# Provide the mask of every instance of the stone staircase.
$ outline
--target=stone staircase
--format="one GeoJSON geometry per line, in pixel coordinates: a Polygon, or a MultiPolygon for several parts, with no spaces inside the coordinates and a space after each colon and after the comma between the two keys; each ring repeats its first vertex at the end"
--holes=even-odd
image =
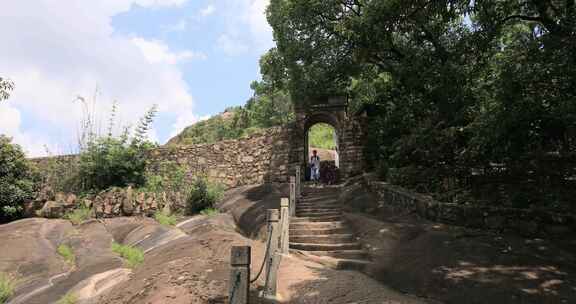
{"type": "Polygon", "coordinates": [[[368,254],[356,240],[351,230],[344,221],[341,206],[337,203],[339,189],[335,187],[318,188],[314,187],[304,187],[304,196],[296,206],[296,217],[290,218],[290,239],[289,246],[291,250],[317,262],[339,269],[349,269],[362,270],[370,264],[368,254]]]}

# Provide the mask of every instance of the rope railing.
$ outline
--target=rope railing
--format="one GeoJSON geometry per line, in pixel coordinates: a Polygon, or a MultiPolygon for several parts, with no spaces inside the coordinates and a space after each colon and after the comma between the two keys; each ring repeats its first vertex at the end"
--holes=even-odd
{"type": "Polygon", "coordinates": [[[290,177],[290,198],[281,198],[280,209],[269,209],[267,212],[267,235],[268,233],[264,258],[258,272],[254,278],[250,278],[250,246],[232,247],[231,254],[231,267],[232,265],[229,295],[229,304],[247,304],[249,300],[249,286],[257,281],[264,272],[265,265],[266,266],[265,279],[265,284],[262,296],[268,299],[275,299],[277,290],[277,276],[282,254],[289,254],[289,229],[290,217],[295,215],[295,206],[300,197],[300,171],[297,167],[296,176],[290,177]]]}
{"type": "Polygon", "coordinates": [[[257,281],[262,273],[265,265],[270,253],[270,247],[272,235],[273,227],[270,225],[268,225],[268,239],[266,245],[265,257],[264,258],[262,261],[261,266],[258,273],[255,278],[251,279],[250,282],[251,284],[257,281]]]}

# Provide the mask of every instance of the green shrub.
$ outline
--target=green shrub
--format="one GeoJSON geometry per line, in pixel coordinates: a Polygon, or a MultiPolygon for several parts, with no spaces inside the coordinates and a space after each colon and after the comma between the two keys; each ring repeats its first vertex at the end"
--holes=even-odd
{"type": "Polygon", "coordinates": [[[74,264],[75,260],[75,256],[73,251],[71,247],[67,245],[63,244],[60,244],[57,249],[57,253],[62,256],[67,263],[74,264]]]}
{"type": "Polygon", "coordinates": [[[78,302],[78,298],[74,294],[68,293],[58,301],[57,304],[75,304],[78,302]]]}
{"type": "Polygon", "coordinates": [[[194,182],[190,190],[189,195],[187,199],[187,210],[189,214],[196,214],[204,209],[213,208],[215,204],[222,196],[224,192],[224,188],[222,185],[208,181],[208,179],[203,177],[198,177],[194,182]]]}
{"type": "Polygon", "coordinates": [[[187,178],[188,167],[184,165],[179,165],[178,163],[171,161],[166,162],[162,162],[151,168],[149,170],[146,174],[146,183],[143,189],[148,192],[179,192],[190,187],[187,178]]]}
{"type": "Polygon", "coordinates": [[[90,218],[92,213],[91,209],[83,205],[80,206],[80,207],[70,212],[65,215],[65,218],[71,221],[74,225],[78,225],[90,218]]]}
{"type": "Polygon", "coordinates": [[[0,304],[5,303],[14,293],[15,286],[16,284],[14,279],[7,274],[0,272],[0,304]]]}
{"type": "Polygon", "coordinates": [[[144,253],[141,249],[130,246],[124,245],[114,242],[112,245],[112,251],[116,253],[122,257],[125,261],[126,265],[131,268],[134,268],[141,264],[144,260],[144,253]]]}
{"type": "Polygon", "coordinates": [[[113,106],[107,135],[102,135],[95,133],[94,114],[89,114],[82,123],[84,127],[80,141],[80,152],[78,174],[80,183],[83,191],[100,191],[112,187],[124,187],[130,185],[138,187],[145,185],[146,161],[148,152],[154,145],[146,140],[146,133],[150,128],[157,109],[154,105],[140,120],[131,137],[130,128],[126,127],[120,136],[114,136],[112,131],[114,127],[116,111],[116,105],[113,106]]]}
{"type": "Polygon", "coordinates": [[[11,144],[11,139],[3,135],[0,135],[0,222],[16,219],[20,217],[23,210],[23,203],[27,200],[32,199],[34,195],[34,186],[37,179],[37,176],[33,168],[26,159],[24,153],[19,145],[11,144]]]}
{"type": "Polygon", "coordinates": [[[162,225],[167,226],[172,226],[176,225],[177,221],[176,217],[174,215],[166,214],[165,212],[161,211],[157,211],[154,215],[155,220],[162,225]]]}
{"type": "Polygon", "coordinates": [[[219,210],[214,208],[209,208],[202,210],[200,213],[203,215],[210,217],[214,216],[219,214],[219,210]]]}
{"type": "Polygon", "coordinates": [[[100,138],[89,144],[86,149],[80,156],[80,168],[79,175],[85,190],[103,190],[112,187],[124,187],[130,184],[137,186],[141,186],[145,184],[146,154],[151,145],[147,143],[128,143],[125,139],[111,138],[100,138]]]}

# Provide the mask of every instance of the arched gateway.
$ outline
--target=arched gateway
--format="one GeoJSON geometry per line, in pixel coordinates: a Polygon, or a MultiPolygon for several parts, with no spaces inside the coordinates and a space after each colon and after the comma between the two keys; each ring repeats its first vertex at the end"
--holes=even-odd
{"type": "Polygon", "coordinates": [[[345,178],[362,173],[364,168],[363,145],[364,136],[363,129],[363,117],[358,115],[350,115],[347,110],[348,105],[346,97],[330,97],[311,102],[305,107],[296,107],[295,112],[296,118],[292,133],[292,157],[291,162],[305,170],[307,166],[309,152],[308,149],[308,132],[311,127],[318,123],[326,123],[334,128],[336,135],[335,141],[337,149],[340,177],[345,178]]]}

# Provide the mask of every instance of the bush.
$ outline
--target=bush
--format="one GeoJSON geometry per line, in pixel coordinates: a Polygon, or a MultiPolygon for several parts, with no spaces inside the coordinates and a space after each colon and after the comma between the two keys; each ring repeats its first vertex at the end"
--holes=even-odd
{"type": "Polygon", "coordinates": [[[84,190],[102,190],[112,187],[124,187],[130,184],[137,186],[145,185],[146,154],[151,145],[147,143],[128,143],[125,139],[109,138],[101,138],[89,144],[86,150],[80,155],[80,178],[84,186],[84,190]]]}
{"type": "Polygon", "coordinates": [[[77,297],[74,294],[68,293],[57,302],[57,304],[76,304],[78,301],[77,297]]]}
{"type": "Polygon", "coordinates": [[[60,244],[57,249],[57,253],[63,257],[63,258],[67,263],[74,264],[75,260],[75,256],[73,251],[71,247],[67,245],[63,244],[60,244]]]}
{"type": "Polygon", "coordinates": [[[162,192],[178,192],[188,188],[189,184],[186,177],[187,177],[188,167],[171,161],[167,161],[156,165],[154,168],[149,168],[149,172],[146,173],[146,183],[143,189],[147,192],[153,192],[157,193],[162,192]]]}
{"type": "Polygon", "coordinates": [[[224,192],[224,188],[222,185],[208,181],[208,178],[198,177],[194,182],[190,190],[189,195],[187,199],[187,210],[189,214],[196,214],[204,209],[213,208],[215,204],[222,196],[224,192]]]}
{"type": "Polygon", "coordinates": [[[157,211],[154,215],[155,220],[162,225],[167,226],[172,226],[176,225],[177,221],[176,217],[174,215],[166,214],[165,212],[161,211],[157,211]]]}
{"type": "Polygon", "coordinates": [[[19,145],[11,144],[11,139],[3,135],[0,135],[0,222],[16,219],[20,217],[23,210],[23,203],[27,200],[32,199],[34,195],[34,187],[37,177],[35,172],[25,158],[24,153],[19,145]]]}
{"type": "Polygon", "coordinates": [[[80,205],[82,206],[66,214],[65,218],[71,221],[74,225],[78,225],[85,221],[91,217],[92,210],[84,205],[80,205]]]}
{"type": "Polygon", "coordinates": [[[112,245],[112,251],[120,255],[124,259],[127,266],[131,268],[134,268],[141,264],[144,260],[144,253],[141,249],[130,246],[124,245],[114,242],[112,245]]]}
{"type": "Polygon", "coordinates": [[[219,210],[214,208],[209,208],[202,210],[200,213],[205,216],[210,217],[215,216],[219,214],[219,210]]]}
{"type": "Polygon", "coordinates": [[[6,274],[0,272],[0,304],[6,302],[14,293],[15,286],[16,284],[13,278],[6,274]]]}

